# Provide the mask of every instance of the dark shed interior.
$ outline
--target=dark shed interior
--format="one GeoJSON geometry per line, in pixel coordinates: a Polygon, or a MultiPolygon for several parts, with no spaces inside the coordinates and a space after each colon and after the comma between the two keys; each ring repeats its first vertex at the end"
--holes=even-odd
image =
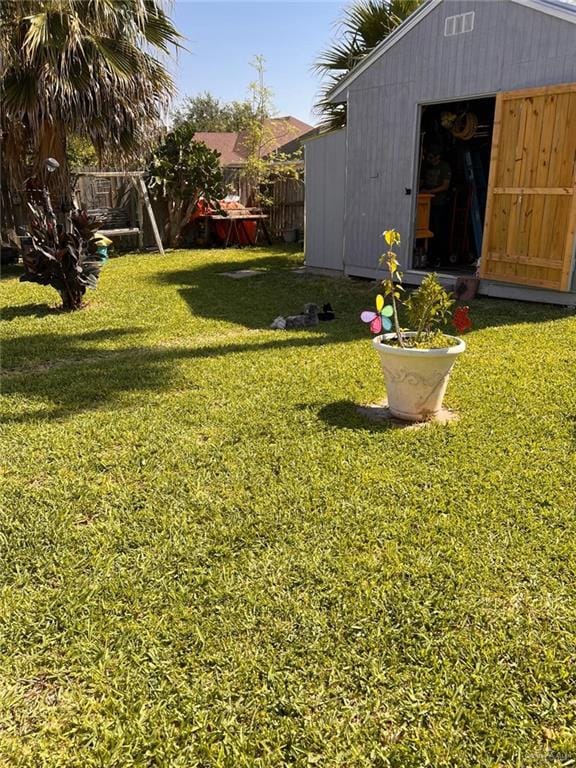
{"type": "Polygon", "coordinates": [[[421,109],[418,212],[415,239],[414,267],[427,270],[439,270],[460,273],[474,273],[480,257],[486,202],[495,106],[495,97],[425,105],[421,109]],[[427,237],[421,237],[425,232],[427,222],[427,237]]]}

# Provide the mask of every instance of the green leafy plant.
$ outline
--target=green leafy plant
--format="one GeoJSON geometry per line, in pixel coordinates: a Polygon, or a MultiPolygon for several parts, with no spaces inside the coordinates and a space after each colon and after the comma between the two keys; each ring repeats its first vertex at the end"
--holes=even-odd
{"type": "Polygon", "coordinates": [[[392,249],[395,245],[399,245],[401,241],[401,236],[395,229],[387,230],[382,234],[389,249],[380,258],[380,263],[385,265],[388,271],[388,277],[382,281],[382,289],[385,298],[390,298],[392,303],[393,313],[393,322],[398,342],[401,346],[405,346],[399,321],[397,303],[401,297],[401,291],[404,290],[401,284],[403,275],[399,270],[399,264],[396,253],[392,249]]]}
{"type": "Polygon", "coordinates": [[[152,195],[166,201],[168,215],[165,230],[165,243],[173,248],[179,245],[181,230],[201,198],[214,205],[225,195],[223,172],[219,163],[220,153],[210,149],[203,143],[194,140],[194,128],[185,122],[167,134],[163,142],[154,152],[148,167],[146,180],[152,195]]]}
{"type": "Polygon", "coordinates": [[[431,273],[424,278],[419,288],[408,297],[404,304],[410,325],[416,332],[415,343],[417,344],[433,335],[437,327],[443,325],[448,321],[454,301],[449,294],[439,282],[435,274],[431,273]]]}
{"type": "Polygon", "coordinates": [[[72,134],[67,137],[66,148],[66,156],[69,168],[73,170],[83,168],[87,166],[97,166],[99,162],[98,154],[89,138],[72,134]]]}
{"type": "MultiPolygon", "coordinates": [[[[382,234],[389,249],[380,257],[380,263],[386,267],[388,274],[381,284],[384,298],[389,298],[391,302],[393,323],[395,334],[395,343],[402,347],[428,347],[451,346],[451,338],[439,332],[440,327],[448,322],[455,302],[451,295],[440,283],[436,274],[432,273],[426,276],[419,287],[402,301],[402,280],[403,276],[400,271],[398,257],[393,248],[401,243],[401,237],[398,231],[391,229],[382,234]],[[411,330],[410,336],[400,325],[399,306],[404,306],[411,330]]],[[[458,311],[458,322],[454,324],[459,332],[472,326],[467,314],[468,307],[460,307],[458,311]]]]}

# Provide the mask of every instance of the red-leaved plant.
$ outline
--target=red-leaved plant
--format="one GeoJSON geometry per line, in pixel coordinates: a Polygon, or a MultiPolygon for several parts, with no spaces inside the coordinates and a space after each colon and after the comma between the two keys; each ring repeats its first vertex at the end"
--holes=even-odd
{"type": "Polygon", "coordinates": [[[452,322],[457,332],[462,333],[471,329],[472,327],[472,322],[469,316],[469,306],[460,306],[453,312],[452,322]]]}

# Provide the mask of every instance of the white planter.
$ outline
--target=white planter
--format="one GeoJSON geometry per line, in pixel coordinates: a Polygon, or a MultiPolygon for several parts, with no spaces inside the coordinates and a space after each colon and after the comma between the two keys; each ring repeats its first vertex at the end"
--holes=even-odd
{"type": "MultiPolygon", "coordinates": [[[[450,337],[459,342],[453,346],[437,349],[412,349],[390,346],[381,342],[381,339],[390,340],[395,338],[395,334],[391,333],[374,338],[373,345],[379,354],[386,384],[388,406],[392,415],[407,421],[422,421],[434,417],[441,409],[451,369],[456,359],[466,348],[465,342],[456,337],[450,337]]],[[[414,331],[403,334],[408,337],[415,336],[414,331]]]]}

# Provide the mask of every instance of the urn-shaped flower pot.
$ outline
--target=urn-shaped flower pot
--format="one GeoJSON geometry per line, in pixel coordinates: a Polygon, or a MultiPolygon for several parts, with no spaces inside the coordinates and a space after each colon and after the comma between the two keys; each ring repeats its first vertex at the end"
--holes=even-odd
{"type": "MultiPolygon", "coordinates": [[[[453,346],[428,349],[393,346],[389,343],[397,337],[393,332],[375,337],[372,343],[379,354],[386,384],[388,405],[391,414],[398,418],[409,421],[422,421],[433,418],[441,409],[450,373],[456,359],[466,348],[464,341],[457,337],[447,337],[453,341],[453,346]]],[[[403,333],[404,338],[415,337],[415,333],[403,333]]]]}

